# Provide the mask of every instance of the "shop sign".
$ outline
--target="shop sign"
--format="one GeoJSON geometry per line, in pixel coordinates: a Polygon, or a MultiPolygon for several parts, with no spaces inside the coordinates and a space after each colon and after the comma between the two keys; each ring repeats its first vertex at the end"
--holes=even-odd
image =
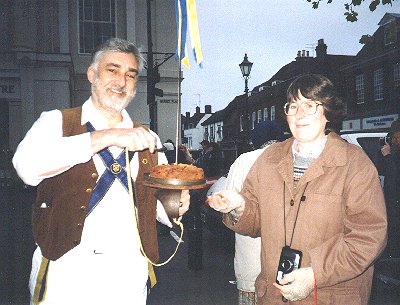
{"type": "Polygon", "coordinates": [[[362,123],[363,129],[369,129],[386,128],[390,128],[392,122],[398,119],[398,114],[394,114],[390,115],[380,116],[375,117],[363,118],[362,123]]]}
{"type": "Polygon", "coordinates": [[[20,82],[18,78],[0,78],[0,98],[7,99],[20,99],[20,82]]]}

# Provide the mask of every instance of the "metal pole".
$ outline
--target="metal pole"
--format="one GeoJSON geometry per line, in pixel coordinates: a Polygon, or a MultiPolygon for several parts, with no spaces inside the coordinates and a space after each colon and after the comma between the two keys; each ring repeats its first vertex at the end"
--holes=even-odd
{"type": "Polygon", "coordinates": [[[153,0],[147,0],[146,5],[147,3],[147,42],[148,46],[147,61],[147,103],[149,106],[150,129],[157,133],[157,124],[156,111],[157,111],[155,103],[155,92],[154,88],[155,86],[153,77],[154,73],[154,66],[152,37],[151,2],[153,0]]]}

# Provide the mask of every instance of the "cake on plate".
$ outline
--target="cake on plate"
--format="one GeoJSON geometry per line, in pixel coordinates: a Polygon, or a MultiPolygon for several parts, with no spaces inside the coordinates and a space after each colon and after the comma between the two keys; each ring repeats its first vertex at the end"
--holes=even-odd
{"type": "Polygon", "coordinates": [[[190,181],[194,181],[204,179],[204,170],[193,165],[183,164],[166,164],[164,165],[158,165],[152,168],[149,176],[153,178],[162,179],[176,179],[190,181]]]}

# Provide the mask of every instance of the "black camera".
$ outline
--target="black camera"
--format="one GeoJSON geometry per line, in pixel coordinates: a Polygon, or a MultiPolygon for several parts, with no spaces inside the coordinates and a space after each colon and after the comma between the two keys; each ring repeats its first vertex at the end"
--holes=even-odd
{"type": "Polygon", "coordinates": [[[392,143],[391,135],[389,133],[387,136],[379,138],[379,142],[381,146],[384,146],[386,144],[391,145],[392,143]]]}
{"type": "Polygon", "coordinates": [[[301,264],[302,252],[298,250],[293,249],[288,246],[284,246],[282,249],[279,262],[277,274],[276,279],[276,283],[278,283],[282,279],[284,275],[289,273],[299,268],[301,264]]]}

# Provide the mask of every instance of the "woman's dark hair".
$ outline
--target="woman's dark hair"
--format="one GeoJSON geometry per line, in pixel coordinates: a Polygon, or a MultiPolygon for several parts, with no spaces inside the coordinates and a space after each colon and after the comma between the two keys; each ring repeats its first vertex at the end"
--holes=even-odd
{"type": "Polygon", "coordinates": [[[311,100],[320,102],[322,105],[326,119],[334,125],[341,123],[346,116],[346,112],[344,103],[338,95],[333,83],[325,76],[317,74],[306,74],[298,77],[291,83],[287,91],[287,100],[289,103],[293,102],[299,98],[300,94],[304,97],[311,100]]]}

